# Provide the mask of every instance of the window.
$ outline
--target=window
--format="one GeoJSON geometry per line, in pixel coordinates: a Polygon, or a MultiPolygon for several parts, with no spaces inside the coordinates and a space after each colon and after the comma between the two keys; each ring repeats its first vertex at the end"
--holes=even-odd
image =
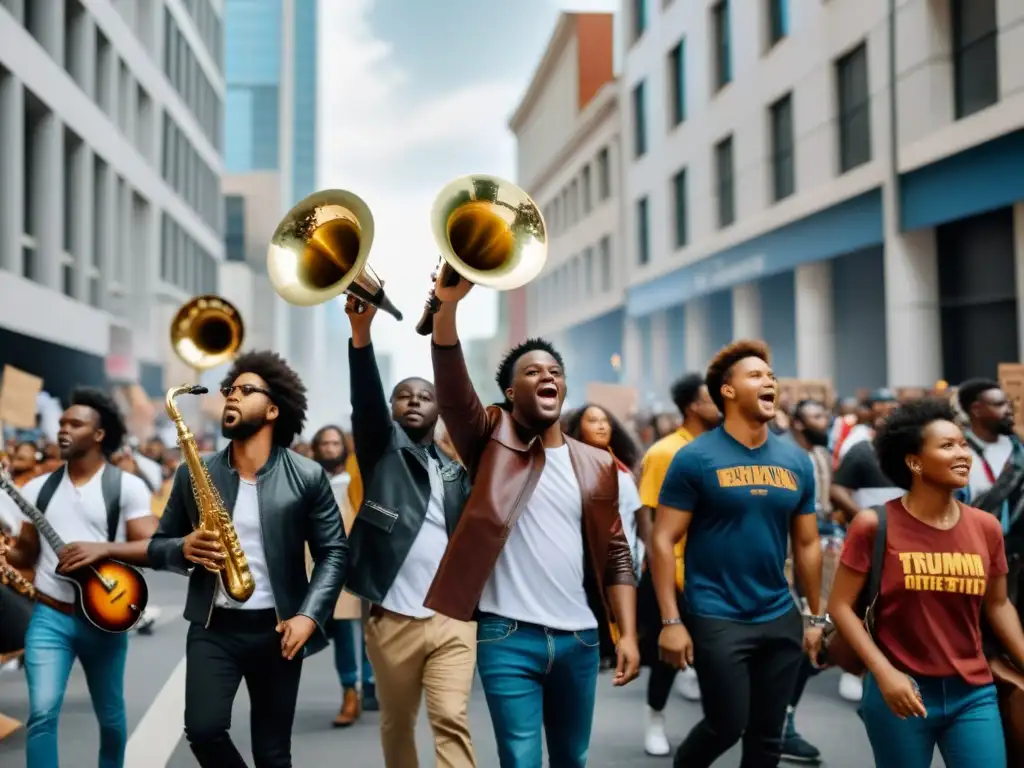
{"type": "Polygon", "coordinates": [[[839,132],[840,172],[844,173],[871,160],[870,107],[870,96],[868,81],[866,47],[863,43],[838,60],[836,66],[839,113],[838,128],[839,132]]]}
{"type": "Polygon", "coordinates": [[[245,262],[245,200],[242,196],[230,195],[225,197],[225,233],[226,261],[245,262]]]}
{"type": "Polygon", "coordinates": [[[714,84],[714,90],[720,90],[732,80],[729,11],[729,0],[721,0],[712,8],[713,44],[713,70],[715,79],[714,84]]]}
{"type": "Polygon", "coordinates": [[[645,110],[645,83],[642,81],[634,87],[632,94],[632,100],[634,124],[634,153],[636,158],[642,157],[647,152],[647,144],[645,110]]]}
{"type": "Polygon", "coordinates": [[[672,184],[673,188],[675,247],[680,249],[688,244],[688,219],[687,196],[687,173],[685,168],[675,174],[672,184]]]}
{"type": "Polygon", "coordinates": [[[767,0],[768,6],[768,48],[771,48],[788,35],[788,0],[767,0]]]}
{"type": "Polygon", "coordinates": [[[583,289],[584,294],[588,296],[594,292],[594,247],[588,246],[584,252],[584,260],[583,289]]]}
{"type": "Polygon", "coordinates": [[[997,42],[998,30],[995,0],[952,0],[951,14],[952,20],[952,38],[954,77],[954,106],[957,119],[966,117],[996,103],[999,99],[998,56],[997,42]]]}
{"type": "Polygon", "coordinates": [[[581,174],[582,199],[583,213],[588,214],[592,209],[591,169],[590,163],[583,167],[581,174]]]}
{"type": "Polygon", "coordinates": [[[611,181],[609,151],[607,147],[600,150],[597,156],[598,174],[598,200],[603,201],[609,198],[611,193],[611,181]]]}
{"type": "Polygon", "coordinates": [[[605,292],[611,290],[611,272],[612,268],[611,264],[612,256],[611,241],[610,236],[606,235],[601,238],[599,243],[600,263],[600,291],[605,292]]]}
{"type": "Polygon", "coordinates": [[[632,37],[633,41],[638,40],[643,34],[647,27],[647,0],[632,0],[632,37]]]}
{"type": "Polygon", "coordinates": [[[670,51],[668,63],[670,88],[671,118],[670,128],[678,125],[685,121],[686,117],[685,59],[685,39],[683,39],[670,51]]]}
{"type": "Polygon", "coordinates": [[[636,204],[638,264],[645,265],[649,263],[650,259],[649,207],[648,199],[646,196],[639,199],[636,204]]]}
{"type": "Polygon", "coordinates": [[[735,220],[734,178],[733,140],[731,135],[718,143],[715,147],[715,164],[717,184],[718,210],[718,222],[720,229],[732,224],[735,220]]]}
{"type": "Polygon", "coordinates": [[[787,94],[770,106],[773,198],[776,202],[785,199],[794,193],[795,189],[793,117],[792,112],[792,95],[787,94]]]}

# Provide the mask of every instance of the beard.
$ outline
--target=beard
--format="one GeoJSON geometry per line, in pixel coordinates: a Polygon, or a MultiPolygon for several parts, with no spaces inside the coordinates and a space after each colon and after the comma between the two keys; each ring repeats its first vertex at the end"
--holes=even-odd
{"type": "Polygon", "coordinates": [[[996,423],[996,431],[998,435],[1012,436],[1015,432],[1015,423],[1013,418],[1005,418],[996,423]]]}
{"type": "Polygon", "coordinates": [[[324,469],[327,473],[333,473],[345,463],[345,458],[341,456],[336,457],[324,458],[316,458],[316,460],[324,469]]]}
{"type": "Polygon", "coordinates": [[[232,440],[244,441],[257,433],[266,423],[266,419],[262,417],[257,418],[243,419],[240,416],[238,421],[229,426],[222,421],[222,433],[223,437],[232,440]]]}
{"type": "Polygon", "coordinates": [[[829,435],[827,431],[819,430],[805,426],[803,433],[808,442],[813,446],[820,447],[827,447],[829,442],[829,435]]]}

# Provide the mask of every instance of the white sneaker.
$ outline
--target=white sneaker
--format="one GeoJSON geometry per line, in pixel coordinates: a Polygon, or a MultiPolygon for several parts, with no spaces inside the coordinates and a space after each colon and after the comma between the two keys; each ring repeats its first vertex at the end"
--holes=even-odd
{"type": "Polygon", "coordinates": [[[652,756],[667,756],[672,751],[665,732],[665,720],[663,712],[656,712],[647,706],[647,723],[645,735],[645,752],[652,756]]]}
{"type": "Polygon", "coordinates": [[[843,673],[840,678],[839,685],[839,695],[843,699],[850,702],[860,702],[863,694],[863,684],[860,677],[847,673],[843,673]]]}
{"type": "Polygon", "coordinates": [[[691,666],[677,675],[675,685],[677,692],[685,699],[692,702],[698,702],[702,699],[699,684],[695,670],[691,666]]]}

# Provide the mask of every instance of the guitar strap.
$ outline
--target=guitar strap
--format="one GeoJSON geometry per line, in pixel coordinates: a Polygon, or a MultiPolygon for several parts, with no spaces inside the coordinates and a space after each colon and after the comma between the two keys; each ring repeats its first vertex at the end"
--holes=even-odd
{"type": "MultiPolygon", "coordinates": [[[[106,464],[101,479],[102,492],[107,514],[108,542],[115,542],[121,514],[121,484],[122,470],[111,464],[106,464]]],[[[62,465],[47,478],[41,489],[35,505],[40,512],[44,514],[64,475],[66,468],[62,465]]]]}

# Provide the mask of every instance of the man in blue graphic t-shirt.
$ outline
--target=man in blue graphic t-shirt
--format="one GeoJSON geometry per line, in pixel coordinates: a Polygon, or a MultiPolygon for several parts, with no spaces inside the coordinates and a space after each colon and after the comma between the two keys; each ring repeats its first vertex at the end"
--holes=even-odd
{"type": "Polygon", "coordinates": [[[676,454],[662,486],[652,540],[652,570],[664,626],[658,643],[664,660],[682,667],[693,664],[701,687],[704,717],[675,752],[675,767],[707,768],[742,737],[745,768],[775,768],[780,761],[783,723],[805,650],[815,656],[821,637],[820,629],[806,629],[784,574],[790,536],[797,578],[813,614],[819,615],[821,557],[815,510],[813,469],[809,457],[798,446],[771,433],[767,427],[775,415],[777,387],[767,345],[759,341],[738,341],[722,349],[710,363],[705,380],[710,394],[724,415],[723,425],[699,437],[676,454]],[[675,591],[673,546],[685,535],[686,543],[685,617],[680,617],[675,591]]]}

